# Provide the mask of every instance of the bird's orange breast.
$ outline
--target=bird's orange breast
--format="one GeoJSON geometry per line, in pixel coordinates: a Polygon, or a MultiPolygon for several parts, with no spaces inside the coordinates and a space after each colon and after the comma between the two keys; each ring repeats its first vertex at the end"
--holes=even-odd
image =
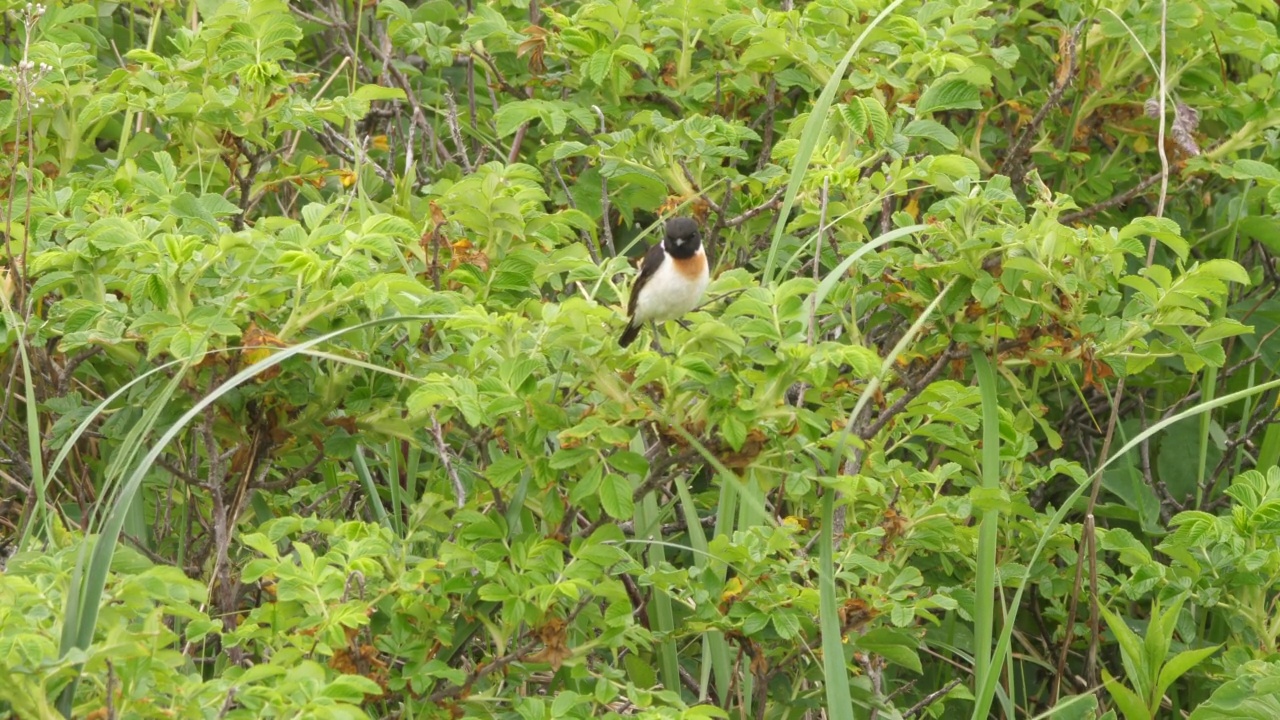
{"type": "Polygon", "coordinates": [[[681,276],[691,281],[696,281],[705,275],[707,271],[707,261],[705,253],[699,249],[699,252],[692,257],[683,259],[679,259],[668,257],[669,261],[673,262],[674,268],[681,276]]]}

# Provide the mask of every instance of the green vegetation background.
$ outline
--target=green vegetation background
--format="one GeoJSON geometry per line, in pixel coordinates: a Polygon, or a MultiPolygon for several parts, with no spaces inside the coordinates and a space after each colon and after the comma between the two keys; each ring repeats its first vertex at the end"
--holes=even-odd
{"type": "Polygon", "coordinates": [[[299,0],[3,4],[0,86],[0,301],[0,717],[31,718],[1125,718],[1280,718],[1280,337],[1280,41],[1277,4],[1266,0],[933,1],[541,0],[299,0]],[[696,217],[715,263],[706,307],[657,330],[668,353],[616,344],[635,258],[670,214],[696,217]]]}

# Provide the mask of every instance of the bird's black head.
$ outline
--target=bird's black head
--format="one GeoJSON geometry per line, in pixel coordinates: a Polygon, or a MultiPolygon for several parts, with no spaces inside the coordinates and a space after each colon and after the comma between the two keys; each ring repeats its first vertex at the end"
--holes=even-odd
{"type": "Polygon", "coordinates": [[[664,247],[668,254],[678,259],[690,258],[697,252],[701,245],[701,240],[698,226],[694,220],[682,217],[677,217],[666,221],[664,247]]]}

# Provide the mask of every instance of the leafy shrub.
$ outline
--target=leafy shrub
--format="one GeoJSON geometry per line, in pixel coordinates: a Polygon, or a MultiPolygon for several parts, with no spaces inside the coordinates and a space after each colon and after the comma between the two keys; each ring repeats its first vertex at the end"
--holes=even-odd
{"type": "Polygon", "coordinates": [[[343,4],[205,0],[183,6],[12,6],[0,114],[6,144],[0,353],[10,371],[0,425],[6,525],[18,550],[0,577],[0,709],[18,716],[615,717],[987,716],[1120,712],[1128,720],[1174,709],[1214,718],[1265,687],[1276,640],[1273,498],[1280,486],[1274,241],[1279,207],[1276,7],[1254,0],[1116,5],[812,1],[775,10],[733,0],[343,4]],[[699,220],[716,270],[705,307],[656,331],[668,353],[616,346],[633,257],[670,213],[699,220]]]}

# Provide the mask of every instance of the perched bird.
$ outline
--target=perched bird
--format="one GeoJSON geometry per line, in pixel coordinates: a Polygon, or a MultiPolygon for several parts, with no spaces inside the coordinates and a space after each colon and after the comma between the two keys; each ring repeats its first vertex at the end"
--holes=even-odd
{"type": "Polygon", "coordinates": [[[693,309],[698,305],[709,282],[709,270],[698,227],[692,219],[676,217],[666,221],[664,241],[650,248],[644,257],[639,273],[631,289],[628,311],[629,321],[619,339],[619,344],[625,348],[634,341],[644,323],[675,319],[693,309]]]}

